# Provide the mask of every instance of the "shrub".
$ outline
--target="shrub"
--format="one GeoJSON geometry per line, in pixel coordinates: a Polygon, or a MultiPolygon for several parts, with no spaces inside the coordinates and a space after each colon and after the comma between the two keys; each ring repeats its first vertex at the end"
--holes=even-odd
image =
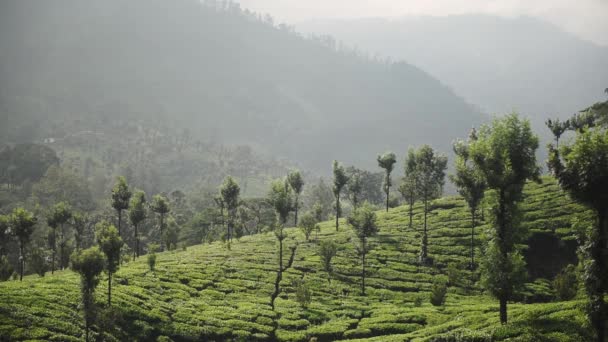
{"type": "Polygon", "coordinates": [[[2,256],[1,258],[0,256],[0,281],[7,281],[11,276],[14,272],[14,270],[7,257],[6,256],[2,256]]]}
{"type": "Polygon", "coordinates": [[[299,280],[294,280],[293,285],[295,289],[296,299],[297,302],[304,308],[305,308],[311,303],[312,299],[312,293],[309,287],[304,281],[303,279],[297,279],[299,280]]]}
{"type": "Polygon", "coordinates": [[[447,291],[447,287],[445,281],[435,281],[433,284],[431,291],[430,297],[430,301],[432,305],[437,306],[442,306],[445,302],[447,291]]]}
{"type": "Polygon", "coordinates": [[[417,307],[421,307],[423,303],[423,297],[421,296],[416,296],[415,300],[414,301],[414,306],[417,307]]]}
{"type": "Polygon", "coordinates": [[[156,255],[157,245],[153,244],[152,243],[149,247],[149,251],[147,259],[149,268],[152,272],[154,271],[156,262],[156,255]]]}
{"type": "Polygon", "coordinates": [[[575,297],[577,293],[578,288],[578,284],[575,266],[571,264],[569,264],[556,276],[553,282],[553,286],[555,290],[557,297],[561,300],[569,300],[575,297]]]}

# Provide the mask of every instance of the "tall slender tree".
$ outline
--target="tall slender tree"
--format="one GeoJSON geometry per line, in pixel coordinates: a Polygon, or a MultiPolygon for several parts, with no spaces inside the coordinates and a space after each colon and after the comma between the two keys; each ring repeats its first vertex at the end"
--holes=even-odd
{"type": "Polygon", "coordinates": [[[47,224],[52,230],[49,236],[49,244],[52,250],[52,259],[51,266],[52,274],[54,273],[57,248],[57,228],[59,228],[60,235],[59,239],[60,249],[59,265],[62,270],[64,268],[63,261],[65,258],[64,254],[66,241],[65,240],[65,224],[69,222],[72,217],[72,210],[68,203],[64,202],[61,202],[54,205],[50,210],[47,217],[47,224]]]}
{"type": "Polygon", "coordinates": [[[227,241],[231,241],[234,234],[234,230],[239,202],[240,187],[233,177],[227,176],[224,181],[220,188],[220,195],[223,203],[227,211],[228,216],[227,235],[227,241]]]}
{"type": "Polygon", "coordinates": [[[488,246],[482,266],[482,283],[490,293],[499,299],[500,305],[500,321],[507,324],[507,303],[518,286],[522,283],[525,276],[525,264],[521,255],[515,246],[525,235],[524,228],[518,223],[518,203],[522,198],[523,187],[528,180],[540,181],[540,169],[536,162],[535,153],[538,147],[538,139],[533,133],[527,120],[520,119],[517,114],[511,114],[504,117],[494,119],[491,125],[483,125],[479,131],[478,139],[469,143],[469,151],[471,160],[482,175],[490,190],[490,199],[494,204],[492,208],[492,222],[488,246]]]}
{"type": "Polygon", "coordinates": [[[79,212],[76,212],[72,214],[71,224],[74,229],[74,235],[76,246],[76,250],[79,251],[83,248],[83,244],[89,219],[87,215],[79,212]]]}
{"type": "Polygon", "coordinates": [[[74,253],[71,257],[72,270],[80,274],[81,282],[81,292],[85,325],[85,340],[89,342],[90,326],[94,323],[96,314],[94,296],[95,290],[100,281],[99,276],[104,270],[106,261],[104,256],[97,246],[85,250],[74,253]]]}
{"type": "Polygon", "coordinates": [[[546,125],[551,131],[554,136],[555,142],[555,148],[559,150],[559,141],[562,135],[567,131],[570,126],[570,122],[571,121],[567,120],[563,122],[558,119],[548,119],[545,123],[546,125]]]}
{"type": "Polygon", "coordinates": [[[434,199],[440,197],[442,192],[445,178],[445,172],[447,168],[447,157],[437,154],[429,145],[424,145],[414,153],[415,163],[415,170],[414,174],[416,187],[418,196],[424,203],[424,226],[421,244],[420,261],[425,264],[428,260],[428,222],[429,202],[434,199]]]}
{"type": "Polygon", "coordinates": [[[108,306],[112,305],[111,304],[112,275],[119,269],[121,249],[124,243],[117,230],[114,226],[104,221],[97,224],[96,231],[97,241],[101,251],[105,254],[106,260],[106,271],[108,274],[108,306]]]}
{"type": "Polygon", "coordinates": [[[363,188],[361,173],[362,172],[358,169],[350,167],[349,170],[349,180],[347,184],[346,189],[347,196],[350,200],[354,209],[358,208],[359,204],[361,200],[363,188]]]}
{"type": "Polygon", "coordinates": [[[391,174],[394,168],[394,164],[396,163],[396,157],[394,153],[390,152],[385,152],[385,153],[377,157],[378,166],[384,170],[385,174],[383,185],[383,189],[386,195],[386,211],[388,212],[389,208],[390,194],[390,188],[392,185],[391,174]]]}
{"type": "Polygon", "coordinates": [[[271,187],[268,196],[268,202],[274,209],[280,224],[285,226],[289,214],[293,209],[293,195],[287,181],[277,179],[271,183],[271,187]]]}
{"type": "Polygon", "coordinates": [[[294,225],[297,226],[298,224],[298,214],[300,202],[299,198],[304,186],[304,181],[300,171],[294,170],[289,173],[287,177],[288,182],[292,189],[294,193],[294,225]]]}
{"type": "Polygon", "coordinates": [[[157,214],[159,218],[160,242],[160,251],[162,252],[164,249],[163,245],[164,235],[163,237],[165,222],[165,217],[170,211],[168,201],[163,195],[157,194],[153,198],[151,205],[151,210],[157,214]]]}
{"type": "Polygon", "coordinates": [[[334,159],[332,167],[333,169],[333,191],[335,199],[335,214],[336,212],[335,220],[336,232],[339,228],[339,219],[341,215],[341,210],[340,195],[344,187],[348,182],[348,177],[343,166],[334,159]]]}
{"type": "Polygon", "coordinates": [[[118,215],[118,232],[121,237],[122,217],[122,212],[128,208],[130,199],[132,195],[132,193],[126,181],[125,177],[119,176],[112,190],[112,206],[116,211],[118,215]]]}
{"type": "Polygon", "coordinates": [[[597,342],[605,342],[606,322],[608,311],[604,298],[608,289],[608,171],[608,124],[604,121],[608,116],[608,101],[595,105],[585,110],[586,115],[594,118],[594,123],[586,127],[569,127],[577,130],[575,140],[567,146],[557,147],[557,143],[549,146],[550,157],[548,165],[554,173],[563,189],[567,191],[574,200],[588,207],[594,212],[596,219],[594,225],[588,232],[583,248],[587,258],[584,262],[584,277],[585,287],[588,299],[588,314],[590,322],[595,331],[597,342]]]}
{"type": "Polygon", "coordinates": [[[405,174],[399,187],[399,190],[403,197],[409,205],[409,228],[413,228],[413,207],[415,202],[418,198],[418,193],[416,173],[416,157],[415,150],[412,148],[408,149],[408,154],[405,161],[405,167],[404,165],[405,174]]]}
{"type": "Polygon", "coordinates": [[[134,239],[135,245],[133,251],[133,261],[135,258],[140,256],[140,244],[139,227],[142,222],[146,219],[146,210],[145,203],[146,205],[145,193],[142,191],[136,191],[131,200],[129,212],[128,214],[130,221],[134,228],[134,239]]]}
{"type": "Polygon", "coordinates": [[[3,256],[8,254],[8,246],[10,235],[9,225],[10,219],[8,215],[0,215],[0,258],[3,256]]]}
{"type": "Polygon", "coordinates": [[[15,208],[10,216],[9,224],[13,233],[17,238],[19,242],[19,253],[20,275],[20,281],[22,281],[25,265],[25,249],[31,238],[35,226],[37,222],[37,217],[32,213],[22,208],[15,208]]]}
{"type": "Polygon", "coordinates": [[[376,215],[371,206],[367,202],[364,205],[354,211],[351,216],[348,217],[348,222],[354,230],[359,240],[359,246],[357,246],[357,250],[361,259],[361,265],[362,269],[361,274],[361,294],[365,296],[366,257],[370,249],[366,239],[377,234],[378,230],[376,222],[376,215]]]}
{"type": "MultiPolygon", "coordinates": [[[[476,213],[480,203],[484,196],[486,188],[486,184],[485,180],[469,158],[469,148],[468,143],[461,141],[457,141],[454,145],[454,150],[456,157],[455,170],[455,174],[450,176],[451,181],[456,185],[459,194],[464,198],[468,205],[471,217],[471,230],[470,253],[470,268],[475,269],[474,253],[475,241],[476,213]]],[[[475,139],[477,135],[471,135],[469,139],[469,143],[475,139]]]]}

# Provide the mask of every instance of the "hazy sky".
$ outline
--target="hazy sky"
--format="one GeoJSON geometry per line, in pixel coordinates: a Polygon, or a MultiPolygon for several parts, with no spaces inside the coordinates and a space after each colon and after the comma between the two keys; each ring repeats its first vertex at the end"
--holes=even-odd
{"type": "Polygon", "coordinates": [[[608,0],[240,0],[241,5],[257,12],[268,13],[281,22],[292,24],[305,20],[323,18],[391,17],[395,17],[407,15],[435,15],[439,16],[453,14],[478,13],[485,13],[506,16],[515,16],[526,15],[543,19],[552,23],[566,31],[573,33],[581,37],[603,45],[608,45],[608,0]]]}

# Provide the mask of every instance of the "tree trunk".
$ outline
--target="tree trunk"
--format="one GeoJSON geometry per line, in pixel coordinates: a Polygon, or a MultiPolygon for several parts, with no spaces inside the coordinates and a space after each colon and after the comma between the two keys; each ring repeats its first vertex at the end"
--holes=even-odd
{"type": "Polygon", "coordinates": [[[299,204],[298,206],[299,199],[297,195],[296,196],[295,201],[296,199],[295,206],[295,215],[294,224],[297,228],[298,222],[298,214],[299,204]]]}
{"type": "Polygon", "coordinates": [[[409,206],[409,228],[412,228],[413,226],[413,206],[414,204],[413,197],[414,196],[410,197],[409,206]]]}
{"type": "Polygon", "coordinates": [[[164,219],[164,215],[162,212],[160,215],[160,251],[163,252],[164,250],[164,244],[163,246],[164,239],[163,235],[164,219]]]}
{"type": "Polygon", "coordinates": [[[57,229],[53,228],[53,237],[52,256],[52,262],[51,266],[52,270],[52,276],[54,273],[55,268],[56,250],[56,230],[57,229]]]}
{"type": "Polygon", "coordinates": [[[122,210],[118,210],[118,228],[119,236],[122,237],[121,232],[122,213],[122,210]]]}
{"type": "Polygon", "coordinates": [[[138,227],[136,223],[134,226],[135,248],[133,252],[133,261],[135,261],[136,257],[139,257],[139,244],[138,231],[138,227]]]}
{"type": "Polygon", "coordinates": [[[108,275],[108,306],[111,306],[111,285],[112,273],[109,272],[108,275]]]}
{"type": "Polygon", "coordinates": [[[340,206],[340,198],[339,194],[337,195],[336,196],[336,217],[335,221],[336,231],[340,230],[339,229],[339,222],[340,206]]]}
{"type": "MultiPolygon", "coordinates": [[[[507,215],[506,210],[506,200],[504,190],[500,190],[499,195],[499,216],[497,221],[499,230],[498,235],[498,239],[499,249],[502,255],[503,261],[506,264],[508,257],[508,251],[506,243],[506,223],[507,225],[506,219],[507,215]]],[[[500,305],[500,320],[502,324],[507,324],[507,296],[502,293],[499,297],[500,305]]],[[[498,266],[500,267],[499,271],[503,279],[505,278],[505,265],[503,264],[498,266]]],[[[501,285],[503,287],[502,291],[505,291],[506,286],[507,287],[511,285],[506,283],[501,285]]]]}
{"type": "Polygon", "coordinates": [[[59,265],[61,270],[65,269],[64,268],[64,250],[65,248],[64,243],[64,239],[63,224],[61,224],[59,228],[60,230],[60,261],[59,265]]]}
{"type": "Polygon", "coordinates": [[[386,212],[390,211],[389,210],[389,199],[390,187],[387,187],[386,194],[386,212]]]}
{"type": "Polygon", "coordinates": [[[428,253],[428,249],[427,245],[428,243],[427,226],[427,221],[428,205],[428,201],[425,196],[424,203],[424,224],[422,241],[421,248],[420,261],[424,264],[427,260],[428,253]]]}
{"type": "Polygon", "coordinates": [[[475,209],[471,209],[471,217],[472,221],[471,234],[470,258],[471,257],[470,269],[473,270],[475,269],[474,256],[474,232],[476,224],[475,215],[475,209]]]}
{"type": "Polygon", "coordinates": [[[361,240],[362,246],[362,270],[361,289],[362,295],[365,296],[365,267],[366,247],[366,243],[365,238],[361,240]]]}
{"type": "Polygon", "coordinates": [[[501,324],[506,324],[507,322],[507,300],[505,296],[502,296],[500,299],[500,318],[501,324]]]}
{"type": "Polygon", "coordinates": [[[25,259],[24,252],[24,248],[23,243],[20,242],[20,281],[22,281],[24,271],[25,259]]]}

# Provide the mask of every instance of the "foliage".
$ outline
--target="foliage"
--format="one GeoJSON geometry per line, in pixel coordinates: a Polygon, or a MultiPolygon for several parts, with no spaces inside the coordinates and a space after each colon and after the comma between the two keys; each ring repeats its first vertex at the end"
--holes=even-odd
{"type": "Polygon", "coordinates": [[[239,202],[240,187],[235,180],[231,176],[227,176],[222,184],[220,188],[220,194],[222,202],[226,209],[228,214],[228,224],[227,238],[230,242],[234,234],[234,229],[236,217],[236,212],[238,208],[239,202]]]}
{"type": "Polygon", "coordinates": [[[364,203],[361,207],[357,208],[347,219],[348,224],[352,227],[359,240],[358,252],[361,257],[361,291],[362,295],[365,295],[365,279],[366,255],[369,253],[370,249],[366,242],[368,238],[377,234],[378,232],[377,219],[376,214],[369,203],[364,203]]]}
{"type": "Polygon", "coordinates": [[[22,280],[24,272],[25,256],[25,247],[29,242],[35,226],[37,222],[37,217],[32,213],[22,208],[15,208],[11,214],[9,220],[9,224],[13,233],[17,238],[19,242],[20,274],[20,280],[22,280]]]}
{"type": "Polygon", "coordinates": [[[270,190],[268,194],[268,201],[274,209],[276,213],[277,217],[281,224],[286,224],[289,213],[293,208],[293,197],[291,189],[286,181],[281,179],[275,179],[271,184],[270,190]]]}
{"type": "Polygon", "coordinates": [[[390,188],[392,185],[391,176],[390,176],[393,170],[394,166],[396,162],[396,157],[394,153],[390,152],[385,152],[384,154],[378,155],[377,159],[378,165],[380,168],[384,169],[385,174],[383,186],[383,189],[386,195],[386,212],[389,208],[390,192],[390,188]]]}
{"type": "Polygon", "coordinates": [[[146,210],[145,203],[146,205],[145,193],[142,191],[136,191],[131,199],[130,204],[128,215],[130,221],[134,228],[134,237],[135,243],[133,257],[139,257],[140,253],[140,243],[139,228],[141,223],[145,220],[147,215],[146,210]]]}
{"type": "Polygon", "coordinates": [[[538,139],[533,133],[527,120],[521,120],[517,114],[511,114],[501,118],[494,119],[491,125],[485,125],[481,127],[477,140],[472,141],[469,146],[470,157],[488,185],[489,189],[493,190],[491,200],[493,204],[489,245],[484,257],[483,274],[483,283],[486,289],[500,301],[500,318],[502,323],[507,323],[507,302],[513,294],[516,287],[521,286],[525,273],[524,260],[515,248],[525,234],[525,230],[519,222],[520,218],[517,204],[522,198],[522,194],[525,183],[530,180],[540,181],[540,169],[536,162],[535,152],[538,147],[538,139]]]}
{"type": "Polygon", "coordinates": [[[333,191],[335,199],[335,218],[336,230],[340,229],[338,220],[341,215],[342,211],[340,201],[340,195],[343,189],[347,184],[349,179],[344,168],[338,161],[334,160],[332,165],[333,175],[333,191]]]}
{"type": "Polygon", "coordinates": [[[17,144],[13,146],[7,145],[0,150],[0,184],[21,185],[24,181],[36,182],[46,173],[48,168],[53,165],[58,165],[59,161],[55,151],[47,146],[29,143],[17,144]]]}
{"type": "Polygon", "coordinates": [[[435,281],[431,289],[430,298],[430,303],[435,306],[443,306],[445,302],[447,293],[447,285],[445,281],[435,281]]]}
{"type": "Polygon", "coordinates": [[[316,218],[314,217],[312,213],[308,212],[302,216],[300,223],[300,228],[303,233],[305,236],[306,241],[310,241],[310,237],[313,231],[318,228],[316,218]]]}
{"type": "Polygon", "coordinates": [[[295,217],[294,218],[294,223],[297,227],[298,221],[298,212],[300,204],[299,196],[302,192],[304,185],[304,181],[300,171],[296,170],[292,170],[287,176],[287,181],[289,184],[295,195],[294,204],[295,217]]]}
{"type": "Polygon", "coordinates": [[[10,278],[14,271],[14,270],[7,257],[7,256],[3,255],[1,256],[0,257],[0,281],[6,281],[10,278]]]}
{"type": "Polygon", "coordinates": [[[474,129],[469,136],[469,142],[459,141],[455,143],[453,148],[456,156],[455,169],[455,174],[450,176],[450,179],[458,189],[458,193],[464,198],[467,203],[471,213],[471,256],[470,267],[472,270],[475,266],[474,257],[474,231],[476,224],[476,212],[484,196],[487,185],[483,177],[475,166],[470,160],[469,144],[478,138],[474,129]]]}
{"type": "Polygon", "coordinates": [[[106,266],[104,256],[97,246],[85,250],[74,253],[71,258],[72,268],[75,272],[79,273],[81,278],[81,294],[84,314],[85,326],[85,337],[88,342],[89,339],[89,331],[90,327],[95,320],[95,308],[94,293],[99,281],[99,276],[106,266]]]}
{"type": "Polygon", "coordinates": [[[423,264],[427,262],[428,250],[428,237],[427,226],[428,204],[430,200],[437,198],[441,195],[445,179],[445,171],[447,167],[447,156],[439,155],[429,146],[425,145],[420,148],[412,152],[408,152],[408,159],[406,162],[406,174],[409,170],[416,186],[417,197],[423,201],[424,205],[424,226],[421,243],[420,260],[423,264]],[[408,169],[413,167],[413,171],[408,169]],[[413,159],[409,158],[411,155],[413,159]]]}
{"type": "Polygon", "coordinates": [[[332,263],[332,259],[336,256],[337,250],[337,246],[335,242],[331,240],[323,240],[319,245],[318,250],[318,254],[320,258],[323,269],[328,275],[328,282],[332,283],[331,282],[331,275],[333,271],[332,263]]]}
{"type": "Polygon", "coordinates": [[[47,207],[60,202],[65,202],[75,208],[82,210],[92,210],[95,206],[89,187],[85,179],[84,179],[68,169],[55,165],[51,165],[39,182],[33,184],[32,189],[32,198],[42,206],[47,207]]]}
{"type": "Polygon", "coordinates": [[[48,267],[45,254],[43,249],[37,248],[31,252],[30,263],[30,267],[35,273],[41,277],[44,277],[47,271],[48,271],[48,267]]]}
{"type": "Polygon", "coordinates": [[[170,212],[168,201],[165,196],[158,194],[154,195],[150,207],[153,212],[157,213],[159,217],[160,243],[160,250],[163,251],[164,233],[165,221],[164,219],[166,214],[170,212]]]}
{"type": "Polygon", "coordinates": [[[97,241],[101,251],[104,253],[106,261],[106,266],[105,270],[108,274],[108,306],[111,302],[111,283],[112,275],[118,270],[120,263],[121,249],[124,243],[115,227],[107,222],[103,221],[96,225],[96,233],[97,241]]]}
{"type": "Polygon", "coordinates": [[[569,300],[573,299],[576,295],[578,290],[578,280],[576,272],[576,268],[573,264],[569,264],[557,275],[553,281],[553,286],[555,290],[557,297],[561,300],[569,300]]]}
{"type": "Polygon", "coordinates": [[[310,288],[306,282],[302,279],[297,279],[293,281],[292,286],[295,290],[296,301],[304,308],[308,307],[312,301],[312,292],[310,288]]]}

